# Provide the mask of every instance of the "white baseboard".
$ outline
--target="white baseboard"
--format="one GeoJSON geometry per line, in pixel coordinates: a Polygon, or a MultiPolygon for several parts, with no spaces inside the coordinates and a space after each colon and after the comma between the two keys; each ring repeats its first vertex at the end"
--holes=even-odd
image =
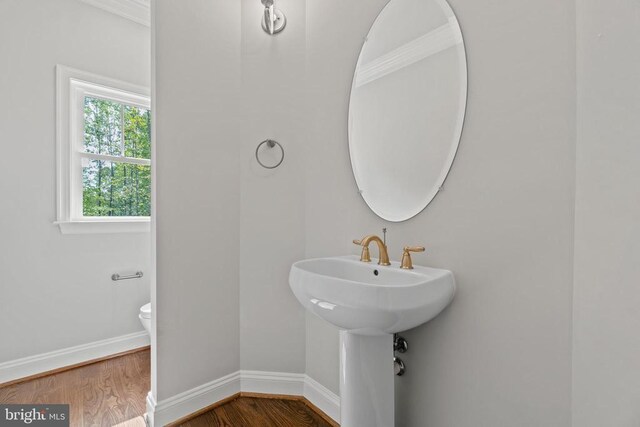
{"type": "Polygon", "coordinates": [[[81,363],[149,345],[149,335],[144,331],[134,333],[81,345],[76,346],[28,357],[0,363],[0,384],[45,372],[81,363]]]}
{"type": "Polygon", "coordinates": [[[163,426],[200,410],[217,402],[240,392],[240,371],[236,372],[186,391],[156,403],[154,396],[150,392],[147,397],[147,423],[151,426],[163,426]]]}
{"type": "Polygon", "coordinates": [[[241,384],[241,391],[246,392],[270,394],[277,394],[299,396],[303,396],[305,376],[304,374],[287,373],[273,372],[240,370],[241,384]]]}
{"type": "Polygon", "coordinates": [[[340,403],[339,397],[313,379],[303,374],[241,370],[156,403],[151,393],[147,397],[147,422],[150,427],[163,426],[198,411],[235,394],[241,392],[303,396],[330,417],[339,423],[340,403]]]}
{"type": "MultiPolygon", "coordinates": [[[[339,423],[340,413],[340,400],[338,396],[306,374],[241,370],[174,396],[157,403],[150,392],[147,397],[147,421],[150,426],[163,426],[240,392],[303,396],[310,402],[339,423]]],[[[149,336],[145,331],[134,333],[6,362],[0,363],[0,384],[22,378],[130,350],[149,345],[149,336]]]]}
{"type": "Polygon", "coordinates": [[[340,397],[318,382],[305,374],[305,379],[303,395],[306,399],[338,423],[340,423],[340,397]]]}

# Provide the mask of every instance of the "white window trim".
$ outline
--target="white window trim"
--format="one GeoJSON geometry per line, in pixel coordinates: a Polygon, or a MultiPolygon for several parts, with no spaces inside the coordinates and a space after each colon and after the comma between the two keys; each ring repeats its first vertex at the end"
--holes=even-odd
{"type": "Polygon", "coordinates": [[[82,208],[74,204],[82,201],[82,178],[72,175],[80,173],[80,169],[71,166],[79,161],[81,156],[79,148],[74,146],[74,141],[79,144],[83,138],[77,136],[84,134],[84,117],[72,117],[71,112],[77,103],[83,104],[85,94],[101,97],[107,97],[128,104],[150,109],[150,92],[148,88],[82,71],[57,64],[56,69],[56,119],[57,123],[56,142],[57,168],[57,218],[55,222],[64,234],[150,232],[150,217],[83,217],[77,214],[82,208]]]}

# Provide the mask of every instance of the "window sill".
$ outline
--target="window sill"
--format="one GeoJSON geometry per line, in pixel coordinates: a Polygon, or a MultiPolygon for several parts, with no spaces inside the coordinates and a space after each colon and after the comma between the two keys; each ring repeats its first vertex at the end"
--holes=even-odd
{"type": "Polygon", "coordinates": [[[120,233],[146,233],[150,232],[150,219],[145,218],[143,219],[100,220],[57,221],[54,224],[58,225],[62,234],[97,234],[120,233]]]}

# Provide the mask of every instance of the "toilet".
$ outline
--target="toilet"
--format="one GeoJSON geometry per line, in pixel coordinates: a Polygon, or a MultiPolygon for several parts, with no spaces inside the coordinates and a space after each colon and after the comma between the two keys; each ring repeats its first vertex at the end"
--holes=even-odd
{"type": "Polygon", "coordinates": [[[151,322],[151,303],[147,303],[140,308],[139,316],[138,316],[142,324],[146,331],[150,334],[151,322]]]}

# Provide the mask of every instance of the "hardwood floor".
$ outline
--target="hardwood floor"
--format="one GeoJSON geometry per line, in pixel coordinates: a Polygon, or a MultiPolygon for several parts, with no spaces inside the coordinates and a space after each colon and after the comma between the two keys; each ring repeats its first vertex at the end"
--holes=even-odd
{"type": "Polygon", "coordinates": [[[0,388],[0,403],[58,403],[70,405],[70,426],[105,426],[132,427],[145,425],[143,415],[146,410],[146,396],[150,388],[150,353],[148,349],[74,369],[0,388]]]}
{"type": "MultiPolygon", "coordinates": [[[[93,426],[146,427],[143,415],[146,410],[146,396],[150,387],[150,353],[147,349],[92,364],[6,386],[0,388],[0,403],[61,403],[70,405],[70,423],[72,427],[93,426]]],[[[252,396],[241,395],[177,425],[185,427],[199,427],[203,426],[226,427],[337,427],[336,423],[326,420],[301,398],[260,398],[252,396]]]]}
{"type": "Polygon", "coordinates": [[[265,427],[269,426],[278,427],[332,427],[337,425],[326,421],[301,400],[262,398],[240,396],[233,400],[180,424],[179,427],[265,427]]]}

